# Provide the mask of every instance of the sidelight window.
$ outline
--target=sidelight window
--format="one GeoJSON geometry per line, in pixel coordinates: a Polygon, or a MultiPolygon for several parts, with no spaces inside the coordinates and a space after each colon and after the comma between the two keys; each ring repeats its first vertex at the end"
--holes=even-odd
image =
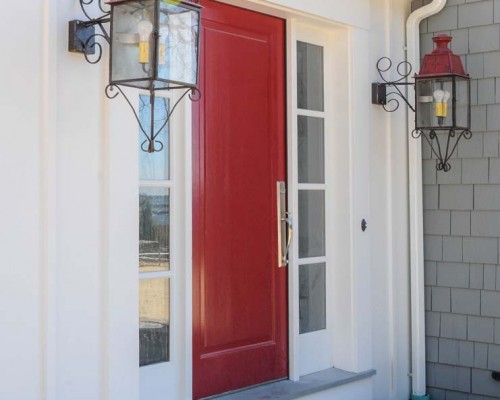
{"type": "MultiPolygon", "coordinates": [[[[163,127],[168,112],[169,100],[165,98],[158,98],[155,104],[155,130],[162,128],[158,136],[156,140],[155,147],[162,150],[154,153],[147,153],[142,151],[144,138],[143,132],[139,131],[139,194],[139,282],[139,344],[140,366],[155,364],[170,361],[170,300],[172,273],[171,275],[170,238],[171,185],[170,174],[170,142],[168,124],[163,127]]],[[[139,100],[139,116],[143,126],[150,126],[150,109],[149,96],[140,95],[139,100]]]]}
{"type": "Polygon", "coordinates": [[[298,215],[299,235],[298,239],[299,289],[299,333],[303,334],[326,329],[326,255],[325,202],[326,187],[325,174],[325,132],[324,91],[324,51],[323,46],[297,41],[297,100],[298,106],[297,115],[298,205],[298,215]]]}

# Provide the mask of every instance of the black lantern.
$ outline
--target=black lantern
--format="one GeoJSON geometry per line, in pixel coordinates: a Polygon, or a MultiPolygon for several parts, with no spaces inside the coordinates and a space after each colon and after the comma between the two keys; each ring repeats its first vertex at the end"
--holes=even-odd
{"type": "Polygon", "coordinates": [[[163,144],[156,139],[180,101],[188,94],[192,101],[198,98],[200,16],[201,8],[197,0],[192,1],[170,0],[110,0],[106,2],[112,7],[110,11],[105,10],[101,0],[95,0],[102,15],[95,18],[90,17],[87,8],[94,0],[79,0],[82,9],[89,21],[70,21],[69,51],[83,53],[90,63],[97,63],[102,57],[102,48],[97,38],[104,38],[111,45],[110,56],[110,81],[105,91],[108,98],[115,98],[119,93],[123,95],[132,109],[142,131],[147,138],[141,146],[143,150],[151,153],[163,149],[163,144]],[[165,122],[159,129],[155,130],[155,92],[172,89],[186,89],[177,102],[168,112],[165,122]],[[150,97],[150,126],[147,128],[142,125],[137,113],[120,86],[132,87],[149,91],[150,97]],[[102,24],[111,23],[110,34],[106,32],[102,24]],[[95,25],[99,26],[101,32],[95,33],[95,25]]]}
{"type": "Polygon", "coordinates": [[[170,0],[112,0],[107,3],[111,5],[111,40],[110,83],[114,85],[123,85],[139,88],[156,90],[180,88],[196,88],[198,83],[200,6],[191,2],[170,0]]]}
{"type": "Polygon", "coordinates": [[[465,72],[460,57],[454,54],[448,46],[453,37],[441,34],[432,38],[436,46],[432,53],[425,55],[419,74],[414,76],[415,83],[405,81],[411,76],[411,65],[407,62],[399,63],[396,69],[401,79],[394,81],[385,80],[383,75],[392,68],[392,61],[385,57],[379,60],[376,67],[384,83],[372,83],[372,103],[382,105],[386,111],[393,112],[399,107],[398,98],[402,98],[411,110],[415,112],[415,128],[412,133],[413,138],[423,138],[429,143],[432,153],[437,159],[436,168],[445,172],[451,169],[450,160],[462,138],[470,139],[472,135],[471,131],[470,78],[465,72]],[[410,103],[399,86],[415,86],[415,108],[410,103]],[[392,87],[395,91],[388,92],[386,87],[392,87]]]}

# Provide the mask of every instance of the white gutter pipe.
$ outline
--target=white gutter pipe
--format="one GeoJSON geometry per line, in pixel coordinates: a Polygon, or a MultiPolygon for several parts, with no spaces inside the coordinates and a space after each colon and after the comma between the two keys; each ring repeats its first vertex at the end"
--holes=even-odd
{"type": "MultiPolygon", "coordinates": [[[[424,286],[423,213],[421,140],[409,139],[408,143],[409,157],[409,198],[410,238],[411,292],[411,329],[412,363],[412,394],[414,399],[426,395],[426,370],[425,347],[425,301],[424,286]]],[[[436,14],[444,8],[447,0],[433,0],[431,3],[416,10],[408,18],[406,27],[407,39],[407,60],[413,67],[417,73],[420,65],[420,36],[419,25],[422,20],[436,14]]],[[[414,117],[408,110],[408,131],[412,132],[414,128],[414,117]]],[[[415,97],[411,88],[408,94],[411,100],[415,97]]]]}

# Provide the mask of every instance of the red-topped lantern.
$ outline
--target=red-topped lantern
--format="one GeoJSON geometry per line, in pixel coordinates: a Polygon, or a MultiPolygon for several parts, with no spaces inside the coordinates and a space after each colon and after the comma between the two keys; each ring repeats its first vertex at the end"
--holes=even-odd
{"type": "Polygon", "coordinates": [[[436,47],[431,54],[425,55],[420,72],[415,76],[416,86],[416,129],[463,129],[470,129],[470,115],[469,111],[470,95],[470,78],[465,73],[460,57],[454,54],[448,46],[453,37],[445,35],[439,35],[433,38],[436,47]]]}
{"type": "Polygon", "coordinates": [[[414,78],[416,83],[408,82],[411,75],[412,67],[409,62],[403,61],[397,65],[396,71],[400,78],[393,80],[385,79],[393,66],[392,61],[386,57],[379,59],[377,63],[378,72],[382,82],[372,83],[372,103],[380,105],[389,113],[398,110],[400,103],[398,99],[402,99],[415,114],[415,129],[412,133],[413,138],[423,138],[429,143],[433,155],[437,160],[436,166],[438,170],[449,171],[451,167],[450,160],[459,143],[462,138],[470,139],[472,135],[470,129],[471,125],[470,110],[470,77],[464,70],[460,57],[454,54],[449,47],[452,37],[440,33],[433,40],[436,46],[432,53],[425,55],[420,71],[414,78]],[[415,106],[413,106],[399,87],[415,86],[415,106]]]}
{"type": "Polygon", "coordinates": [[[440,34],[432,39],[436,45],[432,53],[425,55],[420,72],[415,77],[416,86],[415,91],[416,96],[415,103],[415,126],[414,137],[423,137],[428,140],[431,145],[433,153],[438,158],[437,169],[447,171],[451,168],[449,161],[458,144],[459,140],[463,137],[467,139],[471,137],[470,124],[470,77],[465,73],[462,62],[459,56],[454,54],[448,46],[452,39],[449,35],[440,34]]]}

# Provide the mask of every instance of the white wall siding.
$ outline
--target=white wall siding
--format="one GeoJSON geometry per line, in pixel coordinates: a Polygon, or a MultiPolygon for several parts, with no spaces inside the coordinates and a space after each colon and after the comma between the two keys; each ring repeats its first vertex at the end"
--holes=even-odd
{"type": "Polygon", "coordinates": [[[41,305],[39,301],[41,293],[40,255],[41,249],[40,152],[40,132],[41,128],[40,107],[42,59],[42,2],[36,2],[29,5],[22,2],[10,3],[0,26],[2,63],[0,78],[2,93],[0,98],[1,126],[0,163],[2,190],[0,205],[0,247],[1,251],[0,274],[0,328],[1,332],[0,351],[2,362],[0,368],[0,398],[22,398],[28,400],[35,399],[40,395],[42,357],[40,343],[42,339],[40,321],[41,305]]]}

